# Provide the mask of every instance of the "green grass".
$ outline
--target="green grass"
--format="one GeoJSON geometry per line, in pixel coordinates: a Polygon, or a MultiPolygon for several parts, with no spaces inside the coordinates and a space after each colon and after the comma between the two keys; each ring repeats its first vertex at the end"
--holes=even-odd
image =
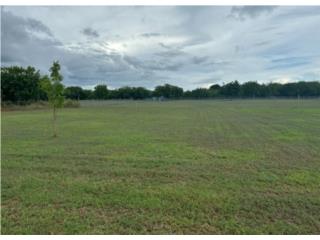
{"type": "Polygon", "coordinates": [[[186,101],[152,102],[109,101],[101,104],[89,104],[77,109],[63,109],[58,112],[58,138],[52,138],[51,114],[49,110],[2,112],[2,179],[1,196],[2,234],[213,234],[320,234],[320,100],[241,100],[235,101],[186,101]]]}

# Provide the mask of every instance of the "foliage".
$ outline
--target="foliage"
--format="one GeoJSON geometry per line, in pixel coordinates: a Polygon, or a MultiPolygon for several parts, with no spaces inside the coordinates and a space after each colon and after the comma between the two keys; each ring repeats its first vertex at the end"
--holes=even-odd
{"type": "Polygon", "coordinates": [[[134,99],[136,100],[141,99],[145,99],[150,97],[152,92],[142,87],[130,87],[126,86],[128,87],[123,87],[116,90],[113,90],[111,94],[111,98],[116,99],[134,99]]]}
{"type": "Polygon", "coordinates": [[[165,86],[157,86],[154,91],[153,94],[154,96],[159,97],[163,97],[171,99],[177,99],[182,97],[183,95],[183,89],[179,87],[168,84],[163,85],[165,86]]]}
{"type": "Polygon", "coordinates": [[[84,91],[81,87],[75,86],[69,86],[71,87],[66,87],[64,90],[64,94],[65,98],[76,100],[82,100],[87,98],[87,97],[84,91]]]}
{"type": "Polygon", "coordinates": [[[108,97],[108,90],[106,85],[97,85],[94,90],[93,95],[94,95],[94,99],[107,99],[108,97]]]}
{"type": "MultiPolygon", "coordinates": [[[[79,86],[70,86],[64,89],[61,96],[61,89],[64,87],[58,83],[62,81],[62,76],[56,76],[57,72],[56,66],[50,70],[56,71],[51,73],[51,78],[54,77],[57,79],[54,90],[49,83],[51,79],[47,76],[40,76],[40,72],[31,67],[25,68],[15,66],[11,67],[5,67],[1,68],[2,85],[1,86],[2,101],[10,101],[14,103],[24,104],[34,101],[52,99],[47,93],[59,92],[59,97],[55,97],[56,100],[62,101],[62,95],[68,99],[79,100],[95,99],[99,100],[114,99],[147,99],[153,97],[161,97],[169,99],[199,99],[222,98],[269,98],[276,97],[297,98],[320,97],[320,81],[306,82],[303,81],[292,83],[281,84],[277,83],[260,84],[257,82],[246,82],[241,84],[237,81],[232,82],[222,85],[214,84],[207,88],[200,88],[185,91],[180,87],[167,84],[155,87],[154,91],[141,87],[131,87],[127,86],[112,90],[108,89],[107,85],[99,85],[95,86],[94,90],[84,89],[79,86]],[[44,86],[45,91],[39,86],[44,86]]],[[[56,102],[60,106],[63,104],[56,102]]]]}
{"type": "Polygon", "coordinates": [[[240,95],[240,83],[239,85],[238,81],[233,81],[235,82],[231,82],[223,86],[222,87],[220,90],[220,94],[225,97],[239,97],[240,95]]]}
{"type": "Polygon", "coordinates": [[[44,100],[46,99],[46,95],[40,87],[40,75],[39,71],[34,68],[29,66],[26,68],[15,66],[10,67],[1,67],[1,101],[9,101],[15,103],[20,103],[44,100]]]}
{"type": "MultiPolygon", "coordinates": [[[[282,84],[277,83],[261,84],[254,82],[247,82],[240,84],[236,81],[221,86],[216,83],[208,88],[199,88],[189,91],[185,91],[181,88],[167,84],[162,86],[157,86],[153,92],[149,90],[141,87],[123,87],[118,89],[106,91],[107,87],[104,85],[95,87],[100,89],[104,89],[104,94],[100,94],[101,97],[95,97],[95,99],[146,99],[152,96],[159,97],[164,97],[170,99],[177,99],[181,98],[190,99],[226,98],[259,98],[282,97],[296,98],[299,97],[320,97],[320,82],[302,82],[282,84]]],[[[85,90],[79,87],[71,87],[80,92],[80,99],[92,99],[92,96],[96,94],[96,90],[92,92],[91,90],[85,90]]],[[[72,99],[77,99],[78,93],[66,94],[66,97],[72,99]]]]}
{"type": "Polygon", "coordinates": [[[196,99],[203,99],[208,98],[212,96],[213,96],[213,91],[203,88],[197,88],[197,89],[190,91],[188,91],[184,92],[184,96],[185,98],[196,99]]]}
{"type": "Polygon", "coordinates": [[[63,107],[64,99],[63,93],[64,89],[64,87],[62,83],[61,83],[63,79],[62,75],[60,73],[60,64],[56,61],[55,61],[50,69],[50,79],[48,76],[44,76],[41,81],[41,85],[43,89],[47,94],[48,100],[53,110],[53,136],[55,137],[57,136],[56,129],[56,108],[60,108],[63,107]]]}
{"type": "Polygon", "coordinates": [[[54,62],[52,67],[50,69],[50,78],[47,76],[42,77],[41,81],[41,85],[42,89],[46,92],[48,99],[49,103],[55,108],[59,108],[63,106],[64,97],[63,94],[64,87],[62,83],[61,83],[63,78],[61,74],[59,73],[60,69],[60,65],[58,62],[54,62]]]}

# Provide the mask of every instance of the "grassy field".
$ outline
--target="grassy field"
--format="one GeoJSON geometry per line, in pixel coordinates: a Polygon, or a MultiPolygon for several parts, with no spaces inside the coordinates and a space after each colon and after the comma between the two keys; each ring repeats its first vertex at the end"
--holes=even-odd
{"type": "Polygon", "coordinates": [[[1,196],[2,234],[208,234],[320,234],[320,100],[238,100],[234,101],[185,101],[151,102],[110,101],[99,104],[87,103],[76,109],[63,109],[58,112],[58,138],[52,138],[51,119],[52,113],[48,110],[2,112],[2,144],[1,161],[2,179],[1,196]]]}

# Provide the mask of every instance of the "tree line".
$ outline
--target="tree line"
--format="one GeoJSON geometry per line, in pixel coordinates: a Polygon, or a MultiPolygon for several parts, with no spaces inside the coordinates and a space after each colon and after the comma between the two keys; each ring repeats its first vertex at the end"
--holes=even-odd
{"type": "MultiPolygon", "coordinates": [[[[71,86],[63,88],[63,96],[68,99],[80,100],[97,99],[95,100],[110,99],[148,99],[152,98],[171,99],[200,99],[223,98],[261,98],[280,97],[295,98],[320,97],[320,81],[307,82],[303,81],[283,84],[277,83],[260,84],[256,82],[248,82],[240,84],[237,80],[223,85],[216,84],[212,85],[208,88],[199,88],[189,91],[185,91],[180,87],[167,84],[161,86],[157,86],[154,90],[150,90],[143,87],[131,87],[127,86],[116,89],[110,89],[105,85],[98,85],[92,90],[84,89],[79,86],[71,86]]],[[[17,66],[10,67],[1,67],[1,100],[5,102],[8,101],[15,103],[20,103],[44,100],[48,100],[48,93],[41,87],[48,77],[41,76],[40,72],[31,66],[25,68],[17,66]]]]}

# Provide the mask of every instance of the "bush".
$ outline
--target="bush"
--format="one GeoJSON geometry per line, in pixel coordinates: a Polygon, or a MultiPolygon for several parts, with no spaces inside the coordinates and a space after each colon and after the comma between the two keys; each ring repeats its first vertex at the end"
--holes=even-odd
{"type": "Polygon", "coordinates": [[[80,107],[80,103],[79,101],[67,99],[66,101],[65,99],[64,106],[66,108],[76,108],[80,107]]]}
{"type": "Polygon", "coordinates": [[[1,104],[1,110],[4,111],[9,111],[28,110],[33,110],[42,109],[46,109],[50,107],[47,101],[38,101],[34,102],[28,101],[16,103],[9,101],[5,101],[7,102],[2,101],[1,104]]]}

